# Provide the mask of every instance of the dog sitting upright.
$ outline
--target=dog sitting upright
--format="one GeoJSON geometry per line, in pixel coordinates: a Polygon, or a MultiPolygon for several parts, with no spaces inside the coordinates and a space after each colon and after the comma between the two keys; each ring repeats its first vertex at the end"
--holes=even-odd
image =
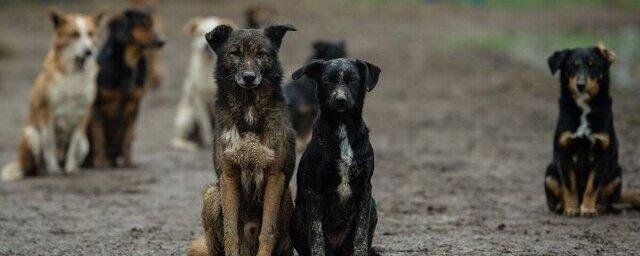
{"type": "MultiPolygon", "coordinates": [[[[612,204],[621,201],[621,168],[618,162],[618,144],[613,123],[612,102],[609,92],[609,69],[615,58],[614,53],[602,46],[595,47],[568,49],[555,52],[547,61],[552,74],[560,70],[560,83],[559,116],[553,143],[554,154],[552,163],[547,168],[545,178],[545,189],[549,211],[563,213],[568,216],[592,216],[612,209],[612,204]]],[[[622,201],[632,202],[640,202],[637,192],[622,193],[622,201]]]]}
{"type": "Polygon", "coordinates": [[[53,174],[61,172],[61,165],[66,173],[76,172],[87,154],[89,146],[86,135],[86,129],[91,105],[95,97],[96,86],[95,81],[97,70],[95,59],[97,28],[103,13],[96,14],[91,16],[78,14],[66,14],[53,9],[50,14],[54,27],[53,44],[43,63],[44,69],[38,76],[30,92],[29,103],[29,115],[19,143],[17,160],[4,168],[2,174],[2,180],[14,180],[30,175],[35,175],[42,171],[53,174]]]}
{"type": "Polygon", "coordinates": [[[176,136],[172,142],[175,147],[192,150],[209,145],[213,142],[212,138],[213,110],[213,102],[215,98],[216,85],[211,76],[211,72],[214,68],[214,54],[209,47],[204,37],[205,34],[221,24],[227,24],[233,27],[232,23],[224,19],[212,16],[208,17],[197,17],[192,19],[185,25],[184,32],[188,35],[193,38],[192,42],[191,59],[184,83],[182,96],[179,103],[175,120],[176,136]]]}
{"type": "Polygon", "coordinates": [[[91,147],[90,156],[86,162],[95,167],[103,167],[107,165],[117,166],[121,157],[124,166],[133,166],[131,154],[135,125],[142,97],[143,97],[148,68],[144,52],[150,48],[157,48],[162,47],[164,43],[153,28],[152,19],[148,13],[136,10],[127,10],[112,18],[108,25],[109,33],[106,41],[98,56],[99,71],[97,80],[98,88],[98,94],[93,106],[90,125],[90,141],[91,147]]]}
{"type": "Polygon", "coordinates": [[[373,89],[377,83],[380,72],[378,67],[363,61],[343,58],[326,61],[316,59],[293,74],[293,79],[298,79],[304,75],[316,81],[320,112],[314,128],[311,140],[300,161],[297,174],[297,194],[292,225],[292,240],[297,251],[301,256],[312,255],[372,255],[376,254],[371,247],[372,240],[377,221],[377,213],[375,201],[372,196],[371,180],[374,169],[374,153],[369,140],[369,132],[362,117],[365,94],[373,89]]]}
{"type": "Polygon", "coordinates": [[[290,26],[274,25],[261,30],[244,29],[235,31],[231,26],[223,25],[206,34],[207,41],[217,56],[215,75],[218,88],[215,104],[216,121],[214,131],[214,168],[219,182],[205,189],[203,202],[202,217],[205,235],[194,242],[189,250],[188,255],[293,255],[289,234],[289,224],[292,208],[291,196],[288,185],[295,166],[295,136],[285,112],[284,99],[281,90],[282,73],[278,57],[279,48],[286,31],[296,30],[290,26]]]}
{"type": "MultiPolygon", "coordinates": [[[[318,102],[315,91],[316,83],[312,79],[305,77],[301,78],[290,82],[284,89],[284,93],[287,105],[287,110],[289,114],[292,125],[297,134],[297,151],[302,152],[310,139],[312,128],[318,112],[318,102]]],[[[328,60],[346,57],[346,47],[344,41],[337,42],[325,41],[320,40],[313,43],[313,53],[310,57],[307,63],[315,59],[324,60],[328,60]]]]}

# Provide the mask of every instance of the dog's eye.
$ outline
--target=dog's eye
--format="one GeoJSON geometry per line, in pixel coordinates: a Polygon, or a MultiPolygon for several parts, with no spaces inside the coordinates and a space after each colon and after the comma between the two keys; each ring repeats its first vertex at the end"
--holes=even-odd
{"type": "Polygon", "coordinates": [[[266,55],[268,53],[266,49],[260,49],[258,52],[259,55],[266,55]]]}
{"type": "Polygon", "coordinates": [[[595,63],[593,60],[589,60],[587,64],[589,68],[590,67],[592,67],[596,64],[595,63]]]}
{"type": "Polygon", "coordinates": [[[95,32],[93,31],[89,31],[88,34],[91,38],[92,37],[95,35],[95,32]]]}
{"type": "Polygon", "coordinates": [[[230,52],[230,54],[234,55],[238,56],[236,55],[240,55],[240,53],[241,53],[239,49],[235,48],[233,49],[232,49],[228,52],[230,52]]]}
{"type": "Polygon", "coordinates": [[[72,32],[71,36],[74,38],[76,38],[80,37],[80,33],[77,31],[73,31],[75,32],[72,32]]]}

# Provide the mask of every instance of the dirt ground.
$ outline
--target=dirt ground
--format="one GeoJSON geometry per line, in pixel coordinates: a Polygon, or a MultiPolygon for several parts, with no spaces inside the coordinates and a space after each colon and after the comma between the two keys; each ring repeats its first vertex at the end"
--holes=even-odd
{"type": "MultiPolygon", "coordinates": [[[[542,184],[544,168],[551,158],[551,140],[557,114],[558,84],[548,71],[518,63],[503,53],[450,46],[452,36],[484,33],[490,31],[532,31],[552,33],[574,28],[605,30],[631,23],[640,24],[640,15],[629,10],[584,8],[532,10],[492,10],[475,7],[444,4],[410,4],[373,5],[344,1],[273,1],[281,20],[296,25],[299,31],[285,35],[281,58],[287,76],[307,58],[311,42],[317,38],[346,39],[351,56],[365,59],[382,66],[381,82],[367,98],[365,113],[377,159],[373,185],[380,218],[373,244],[385,255],[640,255],[640,212],[631,210],[596,218],[567,218],[551,214],[546,210],[542,184]]],[[[212,14],[231,18],[241,23],[241,12],[248,1],[164,1],[161,11],[168,40],[165,53],[167,70],[165,87],[145,98],[138,125],[134,156],[138,164],[135,169],[90,170],[74,176],[42,177],[0,184],[0,255],[182,255],[191,239],[200,232],[201,189],[214,179],[210,152],[188,152],[172,149],[173,120],[189,54],[189,40],[181,32],[181,27],[191,16],[212,14]]],[[[26,113],[26,93],[40,68],[42,59],[50,43],[51,26],[40,4],[6,4],[0,8],[0,36],[13,50],[12,59],[0,61],[0,164],[5,164],[15,157],[15,147],[26,113]]],[[[613,93],[625,187],[640,188],[640,159],[634,154],[640,150],[639,90],[617,89],[613,93]]],[[[59,5],[65,10],[88,11],[100,7],[115,9],[124,7],[126,2],[73,1],[59,5]]],[[[540,52],[540,61],[544,62],[550,53],[540,52]]]]}

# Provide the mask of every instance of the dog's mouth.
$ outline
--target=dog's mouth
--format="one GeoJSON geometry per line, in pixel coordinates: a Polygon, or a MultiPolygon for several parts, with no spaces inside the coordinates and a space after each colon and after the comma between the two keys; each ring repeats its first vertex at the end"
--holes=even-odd
{"type": "Polygon", "coordinates": [[[83,70],[86,64],[88,57],[75,57],[74,60],[74,64],[75,70],[79,70],[79,71],[83,70]]]}

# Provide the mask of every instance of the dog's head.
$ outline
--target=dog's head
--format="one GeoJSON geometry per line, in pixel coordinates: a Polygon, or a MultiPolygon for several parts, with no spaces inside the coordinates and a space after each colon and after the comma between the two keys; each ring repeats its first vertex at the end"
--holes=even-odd
{"type": "Polygon", "coordinates": [[[103,13],[102,11],[92,15],[72,14],[66,14],[54,8],[49,11],[50,18],[54,26],[55,32],[53,38],[53,43],[55,50],[62,53],[63,63],[72,63],[73,70],[79,71],[83,70],[87,60],[95,55],[96,49],[96,42],[97,32],[103,13]]]}
{"type": "Polygon", "coordinates": [[[119,42],[126,45],[131,45],[143,48],[161,48],[165,43],[165,41],[159,33],[154,28],[153,20],[148,12],[134,9],[126,10],[121,14],[114,17],[109,23],[109,37],[114,39],[119,42]]]}
{"type": "Polygon", "coordinates": [[[317,87],[316,91],[321,109],[343,113],[361,110],[364,101],[365,93],[372,90],[377,84],[381,68],[367,62],[355,59],[347,59],[341,58],[330,60],[313,60],[305,66],[293,73],[292,77],[295,81],[304,75],[316,81],[317,87]]]}
{"type": "Polygon", "coordinates": [[[210,47],[217,55],[217,68],[216,75],[219,81],[223,84],[227,82],[231,82],[245,89],[253,89],[261,85],[280,86],[279,82],[281,77],[280,65],[278,59],[278,54],[283,38],[287,31],[295,31],[296,29],[290,25],[275,25],[267,27],[263,30],[244,29],[238,30],[234,30],[231,26],[225,25],[221,25],[205,35],[205,37],[210,47]]]}
{"type": "Polygon", "coordinates": [[[313,43],[313,48],[314,50],[311,59],[316,59],[327,60],[346,57],[346,47],[344,41],[334,42],[330,41],[318,40],[313,43]]]}
{"type": "Polygon", "coordinates": [[[608,90],[609,69],[615,60],[615,54],[601,45],[595,46],[596,47],[567,49],[554,52],[548,59],[548,63],[551,73],[555,74],[559,69],[562,83],[562,86],[566,86],[571,95],[576,101],[577,99],[589,101],[602,90],[608,90]]]}

